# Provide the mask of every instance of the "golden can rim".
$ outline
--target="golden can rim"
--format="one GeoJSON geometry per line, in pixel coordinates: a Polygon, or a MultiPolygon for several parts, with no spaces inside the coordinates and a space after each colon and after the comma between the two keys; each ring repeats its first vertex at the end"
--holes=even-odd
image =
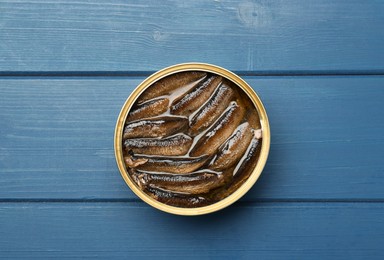
{"type": "Polygon", "coordinates": [[[270,146],[270,126],[265,108],[255,91],[244,80],[234,73],[221,67],[215,65],[204,63],[181,63],[163,69],[156,72],[148,77],[138,85],[126,100],[119,114],[115,128],[114,141],[114,147],[116,162],[122,177],[131,190],[142,200],[153,207],[165,212],[178,215],[183,215],[187,216],[200,215],[211,213],[222,209],[230,205],[239,199],[248,192],[258,179],[266,163],[268,157],[270,146]],[[262,130],[263,138],[261,150],[259,158],[255,168],[249,177],[237,190],[227,197],[213,204],[207,206],[195,208],[184,208],[171,206],[160,202],[154,199],[141,190],[136,185],[131,179],[126,169],[122,153],[122,137],[125,120],[132,106],[138,97],[150,86],[155,82],[169,75],[185,71],[203,71],[217,74],[230,80],[243,90],[252,101],[258,112],[262,130]]]}

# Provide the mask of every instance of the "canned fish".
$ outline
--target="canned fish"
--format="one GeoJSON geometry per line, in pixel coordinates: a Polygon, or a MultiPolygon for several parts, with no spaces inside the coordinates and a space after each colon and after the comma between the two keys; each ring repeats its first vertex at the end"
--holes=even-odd
{"type": "Polygon", "coordinates": [[[135,194],[151,206],[170,213],[182,215],[197,215],[210,213],[221,209],[233,203],[246,193],[257,180],[261,173],[268,157],[270,142],[270,130],[266,111],[260,99],[251,87],[236,74],[217,66],[200,63],[186,63],[172,66],[159,71],[150,76],[141,83],[128,98],[123,106],[117,121],[114,141],[116,161],[122,177],[135,194]]]}

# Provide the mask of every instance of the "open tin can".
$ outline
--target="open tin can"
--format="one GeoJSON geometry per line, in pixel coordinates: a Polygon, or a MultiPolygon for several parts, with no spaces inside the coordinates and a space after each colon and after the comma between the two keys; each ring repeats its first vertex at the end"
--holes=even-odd
{"type": "Polygon", "coordinates": [[[235,74],[221,67],[203,63],[185,63],[168,67],[153,74],[136,87],[123,106],[118,118],[115,130],[114,143],[116,161],[122,177],[134,193],[151,206],[169,213],[181,215],[200,215],[214,212],[224,208],[238,200],[252,187],[259,177],[267,160],[270,144],[270,127],[265,109],[260,99],[255,92],[245,81],[235,74]]]}

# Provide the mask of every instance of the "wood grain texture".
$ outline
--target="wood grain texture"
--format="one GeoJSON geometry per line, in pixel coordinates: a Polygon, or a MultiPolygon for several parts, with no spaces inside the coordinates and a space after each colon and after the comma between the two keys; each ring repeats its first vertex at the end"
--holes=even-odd
{"type": "MultiPolygon", "coordinates": [[[[267,200],[384,200],[384,181],[382,160],[384,139],[382,132],[384,125],[380,112],[384,109],[383,96],[384,77],[378,76],[361,77],[245,77],[264,101],[271,124],[272,142],[269,160],[260,180],[245,197],[244,201],[267,200]]],[[[90,199],[110,200],[125,199],[130,200],[136,198],[123,181],[117,169],[113,152],[113,136],[116,118],[125,100],[134,88],[143,78],[36,78],[14,79],[0,79],[0,141],[0,167],[1,171],[0,186],[0,199],[73,199],[77,200],[90,199]]]]}
{"type": "Polygon", "coordinates": [[[317,71],[324,74],[333,71],[371,72],[376,71],[382,73],[384,69],[384,3],[380,1],[371,1],[367,3],[358,0],[262,1],[206,1],[202,0],[190,1],[122,1],[44,1],[36,0],[8,1],[0,0],[0,72],[45,71],[141,71],[156,70],[176,63],[192,61],[207,62],[223,66],[231,70],[288,73],[292,71],[317,71]]]}
{"type": "Polygon", "coordinates": [[[232,207],[216,214],[192,218],[169,215],[146,206],[127,203],[95,203],[15,204],[2,203],[0,207],[0,255],[6,259],[21,258],[36,259],[57,257],[64,258],[123,258],[142,257],[160,259],[168,259],[172,256],[190,259],[210,259],[214,258],[235,259],[304,259],[380,259],[384,257],[383,245],[384,223],[384,208],[382,204],[339,203],[335,204],[319,203],[264,203],[247,206],[232,207]]]}
{"type": "Polygon", "coordinates": [[[384,259],[384,228],[384,145],[382,112],[384,108],[384,2],[351,0],[276,0],[154,1],[50,0],[0,0],[0,259],[41,259],[45,258],[94,259],[134,258],[167,259],[174,258],[197,259],[384,259]],[[273,135],[270,156],[261,178],[242,201],[212,215],[187,218],[162,213],[141,202],[127,187],[118,172],[113,153],[113,136],[116,119],[124,101],[145,75],[169,65],[190,61],[209,62],[248,75],[281,75],[277,77],[244,77],[260,95],[268,112],[273,135]]]}

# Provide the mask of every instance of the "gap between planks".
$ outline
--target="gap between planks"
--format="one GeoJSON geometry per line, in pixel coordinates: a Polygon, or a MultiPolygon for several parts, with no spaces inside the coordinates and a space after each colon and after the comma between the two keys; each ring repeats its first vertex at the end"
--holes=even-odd
{"type": "MultiPolygon", "coordinates": [[[[350,198],[352,199],[264,199],[248,201],[246,200],[236,202],[232,205],[241,207],[261,204],[265,204],[288,203],[295,204],[299,203],[306,204],[322,204],[326,203],[333,204],[344,204],[367,203],[371,203],[380,204],[384,203],[384,199],[357,199],[350,198]]],[[[15,203],[133,203],[139,205],[147,205],[139,199],[135,198],[129,199],[107,199],[109,198],[103,199],[41,199],[37,198],[33,199],[5,199],[0,199],[0,204],[15,203]]]]}
{"type": "MultiPolygon", "coordinates": [[[[17,78],[34,77],[81,77],[143,77],[148,76],[156,72],[154,71],[0,71],[0,77],[13,77],[17,78]]],[[[294,76],[301,77],[324,76],[324,77],[335,76],[384,76],[384,70],[366,70],[368,71],[360,70],[355,71],[353,70],[344,70],[328,71],[324,70],[314,71],[304,71],[300,70],[296,71],[295,70],[289,71],[239,71],[233,70],[233,72],[240,76],[267,76],[274,77],[278,76],[285,77],[290,77],[294,76]]]]}

